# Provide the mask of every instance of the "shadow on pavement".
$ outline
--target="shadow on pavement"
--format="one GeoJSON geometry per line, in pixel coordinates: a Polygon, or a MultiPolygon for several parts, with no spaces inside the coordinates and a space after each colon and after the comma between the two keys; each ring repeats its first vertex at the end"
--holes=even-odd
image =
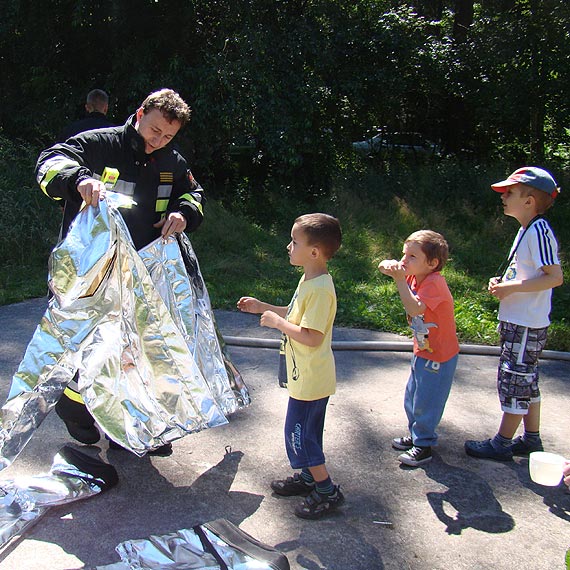
{"type": "MultiPolygon", "coordinates": [[[[119,472],[119,485],[100,496],[52,509],[0,562],[2,570],[89,570],[119,561],[114,549],[122,541],[169,533],[219,518],[226,518],[259,540],[275,546],[286,554],[293,570],[512,570],[514,562],[522,570],[550,570],[563,567],[569,540],[570,497],[562,487],[540,487],[529,480],[527,458],[505,464],[466,456],[463,446],[465,440],[488,438],[495,433],[501,416],[495,389],[497,357],[461,355],[453,388],[439,430],[440,440],[431,463],[420,469],[401,469],[390,439],[406,434],[407,422],[403,407],[403,392],[409,372],[410,353],[336,351],[338,391],[331,399],[325,430],[325,450],[334,480],[342,485],[347,503],[332,517],[317,521],[303,521],[291,514],[298,498],[276,498],[267,486],[272,479],[291,474],[282,441],[287,392],[278,387],[275,376],[278,356],[275,350],[231,346],[230,355],[250,388],[253,404],[233,417],[229,424],[176,440],[172,457],[139,458],[127,452],[108,450],[106,444],[81,449],[100,454],[119,472]]],[[[568,456],[568,425],[570,362],[544,361],[541,370],[543,399],[541,433],[546,450],[568,456]]],[[[0,395],[5,398],[15,369],[43,311],[45,299],[0,308],[0,395]]],[[[70,440],[57,416],[49,415],[14,464],[1,476],[10,477],[41,472],[51,463],[54,452],[70,440]]],[[[223,335],[253,337],[268,335],[256,317],[232,312],[216,312],[223,335]]],[[[378,340],[383,333],[361,330],[339,329],[337,339],[378,340]]]]}
{"type": "Polygon", "coordinates": [[[438,455],[434,453],[434,460],[425,467],[427,477],[447,487],[445,492],[428,492],[426,496],[429,503],[438,519],[446,526],[445,532],[449,534],[460,535],[464,529],[473,528],[486,533],[505,533],[513,529],[515,522],[512,516],[504,511],[488,482],[474,472],[445,463],[438,455]],[[445,511],[456,511],[453,516],[445,511]]]}
{"type": "MultiPolygon", "coordinates": [[[[220,462],[202,473],[189,486],[176,486],[160,473],[160,461],[146,457],[138,458],[127,451],[111,450],[107,452],[107,461],[117,466],[121,481],[117,487],[107,493],[107,504],[104,512],[93,508],[96,500],[74,503],[51,509],[34,531],[34,540],[49,542],[56,538],[58,546],[79,559],[86,561],[94,558],[90,542],[77,539],[83,536],[97,537],[104,542],[108,560],[97,559],[97,565],[119,562],[119,556],[113,550],[120,542],[137,538],[146,538],[152,534],[161,535],[218,518],[227,518],[238,525],[256,512],[264,496],[246,492],[230,490],[239,468],[244,453],[228,449],[220,462]],[[212,495],[216,497],[216,501],[211,500],[212,495]]],[[[82,446],[81,451],[89,450],[95,456],[100,448],[82,446]]]]}
{"type": "Polygon", "coordinates": [[[549,512],[567,522],[570,522],[570,491],[565,485],[561,483],[557,486],[550,487],[536,484],[530,478],[528,467],[528,459],[524,458],[521,462],[525,469],[516,468],[516,464],[510,465],[515,471],[521,485],[528,489],[537,495],[543,498],[543,502],[548,508],[549,512]]]}

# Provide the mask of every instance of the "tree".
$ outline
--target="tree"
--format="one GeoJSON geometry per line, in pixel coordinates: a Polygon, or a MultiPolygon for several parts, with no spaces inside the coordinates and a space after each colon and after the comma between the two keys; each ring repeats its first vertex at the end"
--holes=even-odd
{"type": "Polygon", "coordinates": [[[1,88],[3,96],[0,118],[4,134],[44,145],[79,111],[86,92],[97,86],[111,93],[113,119],[121,123],[151,90],[165,86],[177,89],[193,108],[193,121],[177,140],[204,182],[223,185],[232,175],[231,142],[249,144],[248,168],[259,180],[259,193],[265,192],[269,177],[301,195],[326,192],[327,176],[350,150],[350,143],[375,129],[419,131],[431,139],[442,139],[447,150],[454,153],[470,147],[482,159],[496,154],[516,162],[552,158],[561,142],[568,142],[570,46],[570,5],[562,0],[419,0],[415,2],[378,0],[214,0],[204,3],[175,0],[141,0],[136,3],[119,0],[49,0],[39,3],[28,0],[6,0],[0,27],[1,88]]]}

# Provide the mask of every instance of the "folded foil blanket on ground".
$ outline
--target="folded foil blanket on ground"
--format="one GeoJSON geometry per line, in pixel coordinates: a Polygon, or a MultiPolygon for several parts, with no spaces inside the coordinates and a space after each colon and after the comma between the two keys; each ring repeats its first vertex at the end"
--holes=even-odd
{"type": "Polygon", "coordinates": [[[97,567],[97,570],[155,570],[159,569],[210,570],[290,570],[288,559],[283,553],[251,536],[226,519],[220,519],[162,536],[152,536],[148,539],[127,541],[118,545],[116,549],[121,558],[121,562],[109,565],[97,567]]]}
{"type": "Polygon", "coordinates": [[[0,552],[11,542],[18,539],[46,513],[51,507],[89,498],[113,487],[118,483],[118,475],[114,467],[96,458],[91,457],[69,446],[65,446],[55,455],[49,473],[31,476],[22,476],[15,480],[0,480],[0,552]]]}
{"type": "Polygon", "coordinates": [[[227,416],[250,403],[247,387],[225,353],[194,251],[185,235],[153,242],[137,253],[117,206],[128,206],[129,197],[107,192],[107,198],[96,207],[86,207],[78,214],[65,239],[54,250],[50,258],[49,285],[53,295],[13,379],[7,400],[0,412],[0,469],[11,464],[57,401],[75,373],[79,370],[79,390],[87,407],[103,431],[113,440],[138,455],[194,432],[227,423],[227,416]]]}

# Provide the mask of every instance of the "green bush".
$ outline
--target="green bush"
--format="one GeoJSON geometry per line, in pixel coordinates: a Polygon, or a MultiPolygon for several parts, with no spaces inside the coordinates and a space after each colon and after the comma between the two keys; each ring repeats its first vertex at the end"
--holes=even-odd
{"type": "Polygon", "coordinates": [[[50,251],[57,239],[61,217],[60,208],[43,194],[34,179],[34,165],[38,154],[37,150],[26,144],[11,141],[0,133],[0,190],[2,197],[0,201],[0,229],[2,236],[0,240],[0,255],[2,266],[0,272],[0,303],[4,304],[35,296],[43,295],[47,290],[45,282],[47,270],[47,261],[50,251]]]}
{"type": "Polygon", "coordinates": [[[10,141],[0,133],[0,189],[2,196],[0,203],[0,226],[2,230],[2,239],[0,243],[0,255],[7,264],[26,264],[30,262],[30,255],[34,260],[46,257],[56,241],[61,220],[61,209],[42,193],[34,178],[34,165],[39,151],[26,144],[10,141]]]}

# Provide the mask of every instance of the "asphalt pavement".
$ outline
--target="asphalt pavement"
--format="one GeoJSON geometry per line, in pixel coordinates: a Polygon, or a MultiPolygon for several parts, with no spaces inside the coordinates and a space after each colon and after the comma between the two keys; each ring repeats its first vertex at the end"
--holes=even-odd
{"type": "MultiPolygon", "coordinates": [[[[463,451],[464,440],[491,437],[497,430],[500,414],[495,387],[497,357],[462,354],[445,414],[439,429],[440,441],[431,463],[416,469],[400,466],[390,439],[406,434],[403,393],[409,370],[410,352],[336,350],[338,388],[329,405],[325,435],[325,451],[332,478],[342,486],[347,501],[340,511],[321,521],[302,521],[292,514],[297,498],[277,498],[268,487],[270,480],[290,474],[282,439],[287,393],[276,382],[277,353],[275,349],[230,345],[227,350],[249,387],[253,404],[232,416],[228,425],[193,434],[175,442],[173,456],[139,458],[125,451],[109,450],[106,442],[81,448],[116,466],[120,484],[102,495],[50,509],[26,534],[0,553],[1,570],[91,570],[120,561],[114,547],[124,541],[169,533],[219,518],[227,518],[250,534],[286,553],[293,570],[466,569],[563,570],[565,553],[570,544],[570,496],[564,487],[542,487],[530,481],[526,457],[505,463],[470,458],[463,451]]],[[[550,359],[542,361],[541,378],[543,405],[541,433],[546,450],[569,456],[570,362],[550,359]]],[[[13,374],[45,309],[46,299],[37,299],[0,308],[0,399],[4,403],[13,374]]],[[[71,441],[61,421],[52,412],[14,463],[0,474],[0,480],[48,472],[55,453],[71,441]]],[[[276,331],[259,328],[257,316],[230,312],[215,312],[219,327],[226,337],[278,339],[276,331]]],[[[398,336],[371,331],[337,328],[333,338],[340,341],[400,341],[398,336]]]]}

